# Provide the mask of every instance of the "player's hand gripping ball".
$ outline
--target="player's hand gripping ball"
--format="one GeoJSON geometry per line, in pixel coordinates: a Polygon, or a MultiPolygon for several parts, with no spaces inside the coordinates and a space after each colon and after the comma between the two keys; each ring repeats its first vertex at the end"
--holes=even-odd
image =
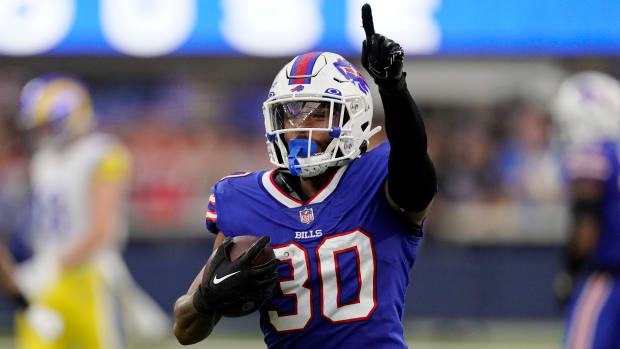
{"type": "Polygon", "coordinates": [[[403,58],[404,52],[400,45],[392,40],[382,35],[375,32],[370,4],[364,4],[362,8],[362,21],[366,36],[366,40],[363,40],[361,61],[364,67],[374,79],[377,85],[385,87],[393,85],[400,81],[403,74],[402,70],[403,66],[403,58]]]}
{"type": "Polygon", "coordinates": [[[280,263],[269,245],[270,237],[264,236],[259,238],[255,236],[240,236],[233,238],[226,238],[207,262],[204,272],[202,281],[193,297],[193,304],[198,312],[207,313],[214,311],[225,317],[238,317],[247,315],[259,309],[273,294],[273,290],[279,279],[277,269],[280,263]]]}

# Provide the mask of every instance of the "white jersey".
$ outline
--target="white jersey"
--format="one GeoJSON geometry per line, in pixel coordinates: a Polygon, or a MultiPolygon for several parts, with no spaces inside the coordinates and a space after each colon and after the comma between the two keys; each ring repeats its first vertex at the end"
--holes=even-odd
{"type": "MultiPolygon", "coordinates": [[[[90,190],[94,172],[109,153],[120,144],[113,136],[98,133],[92,133],[84,136],[62,149],[50,146],[40,149],[33,158],[31,166],[31,182],[33,194],[32,229],[32,244],[35,253],[65,251],[78,244],[81,239],[90,233],[91,223],[90,190]]],[[[127,226],[126,219],[122,219],[119,230],[122,236],[126,234],[127,226]]]]}

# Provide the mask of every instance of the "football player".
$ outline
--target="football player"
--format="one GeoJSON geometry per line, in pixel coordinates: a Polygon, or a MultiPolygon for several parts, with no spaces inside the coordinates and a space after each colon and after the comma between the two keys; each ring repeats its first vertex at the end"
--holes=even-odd
{"type": "Polygon", "coordinates": [[[568,304],[568,317],[564,343],[564,348],[597,349],[620,347],[620,333],[617,329],[620,325],[620,221],[620,152],[620,83],[610,76],[597,72],[582,72],[567,78],[561,85],[553,101],[553,118],[565,147],[565,168],[568,180],[572,214],[572,228],[567,248],[564,272],[556,279],[556,291],[559,296],[566,297],[575,289],[568,304]],[[574,282],[581,277],[580,283],[574,282]]]}
{"type": "MultiPolygon", "coordinates": [[[[130,157],[127,149],[115,137],[95,131],[92,101],[84,83],[68,75],[50,74],[30,80],[23,89],[20,98],[19,125],[29,136],[35,148],[30,168],[30,178],[33,201],[31,227],[33,258],[17,267],[17,283],[31,303],[27,311],[17,314],[16,341],[19,348],[63,348],[76,346],[86,348],[115,348],[124,346],[118,326],[119,320],[113,305],[114,296],[127,289],[134,291],[137,287],[126,286],[131,280],[119,253],[120,243],[127,231],[126,206],[128,181],[130,173],[130,157]]],[[[165,327],[166,317],[159,310],[149,312],[154,315],[149,325],[155,328],[165,327]]]]}
{"type": "Polygon", "coordinates": [[[367,39],[363,42],[362,64],[378,86],[385,113],[388,141],[369,151],[369,138],[380,129],[372,127],[372,100],[368,83],[356,67],[337,54],[326,52],[311,52],[297,56],[277,74],[263,107],[268,151],[274,170],[231,175],[216,183],[212,190],[206,215],[207,228],[217,235],[209,268],[200,272],[187,294],[180,297],[175,304],[175,334],[181,344],[195,343],[208,336],[222,315],[236,306],[242,308],[248,304],[262,304],[260,325],[268,348],[328,348],[332,347],[405,348],[402,320],[405,294],[422,235],[422,223],[436,190],[436,177],[433,165],[427,153],[427,138],[422,117],[408,90],[403,65],[403,51],[399,44],[375,32],[369,5],[363,5],[362,16],[367,39]],[[255,235],[262,236],[248,251],[244,257],[232,262],[226,257],[233,236],[255,235]],[[260,266],[251,266],[253,256],[270,241],[277,258],[260,266]]]}

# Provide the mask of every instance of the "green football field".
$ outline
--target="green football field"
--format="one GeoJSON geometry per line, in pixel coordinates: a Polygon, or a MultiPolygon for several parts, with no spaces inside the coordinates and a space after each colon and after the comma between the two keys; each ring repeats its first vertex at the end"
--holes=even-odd
{"type": "MultiPolygon", "coordinates": [[[[560,321],[545,322],[539,321],[529,322],[483,321],[454,321],[447,324],[443,321],[427,321],[418,321],[406,325],[406,338],[410,348],[421,349],[540,349],[558,349],[561,332],[561,325],[560,321]]],[[[218,348],[237,348],[252,349],[265,348],[262,338],[258,334],[238,333],[217,333],[217,327],[215,333],[204,342],[193,347],[218,348]]],[[[182,348],[172,336],[157,342],[141,342],[130,339],[128,349],[159,349],[182,348]]],[[[0,348],[13,348],[11,336],[6,333],[0,336],[0,348]]]]}

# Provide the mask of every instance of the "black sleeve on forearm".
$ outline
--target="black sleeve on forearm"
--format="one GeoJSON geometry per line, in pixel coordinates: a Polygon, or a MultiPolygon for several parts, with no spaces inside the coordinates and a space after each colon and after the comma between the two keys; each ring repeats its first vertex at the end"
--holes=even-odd
{"type": "MultiPolygon", "coordinates": [[[[600,225],[601,219],[601,215],[603,204],[603,198],[601,197],[591,198],[573,198],[571,205],[571,212],[574,220],[573,224],[577,227],[581,220],[585,219],[593,221],[600,225]]],[[[573,276],[580,274],[586,267],[590,261],[590,255],[584,255],[576,252],[577,248],[576,244],[575,237],[571,236],[565,249],[564,258],[564,264],[565,270],[573,276]]],[[[598,236],[596,238],[598,241],[598,236]]]]}
{"type": "Polygon", "coordinates": [[[437,190],[437,178],[433,164],[427,153],[427,138],[424,123],[419,110],[407,88],[405,77],[405,73],[403,73],[402,79],[392,86],[386,87],[379,86],[379,91],[382,101],[385,114],[385,126],[387,135],[391,148],[388,163],[388,191],[391,198],[398,206],[407,211],[422,211],[429,205],[437,190]]]}

